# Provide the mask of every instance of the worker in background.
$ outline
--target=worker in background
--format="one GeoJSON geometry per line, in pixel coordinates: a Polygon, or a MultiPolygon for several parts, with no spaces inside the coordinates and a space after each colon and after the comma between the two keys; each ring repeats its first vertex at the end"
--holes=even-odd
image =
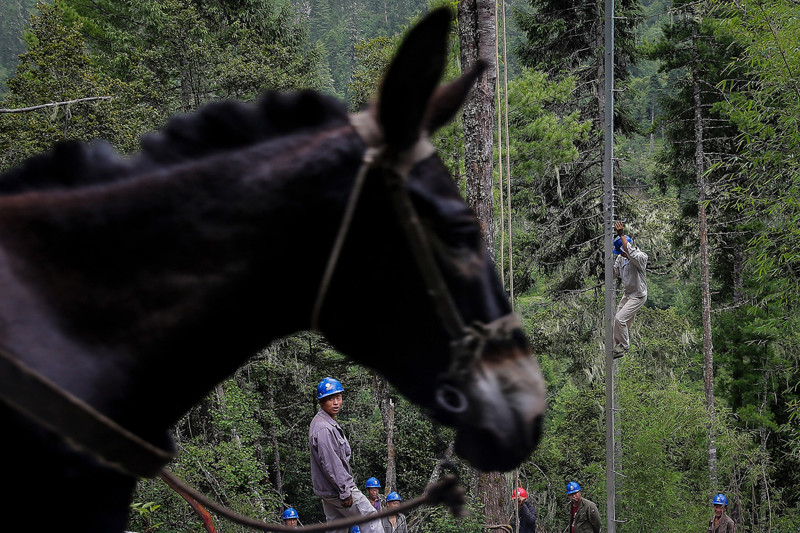
{"type": "MultiPolygon", "coordinates": [[[[401,513],[393,514],[383,518],[382,522],[384,533],[407,533],[407,526],[406,517],[401,513]]],[[[400,505],[402,499],[398,493],[393,491],[386,496],[386,505],[389,510],[400,505]]]]}
{"type": "Polygon", "coordinates": [[[299,515],[295,508],[288,507],[283,513],[281,518],[285,526],[297,528],[298,527],[299,515]]]}
{"type": "MultiPolygon", "coordinates": [[[[365,516],[376,514],[376,510],[359,490],[355,484],[350,466],[351,448],[343,430],[336,420],[342,408],[344,388],[338,380],[326,376],[318,385],[316,396],[320,404],[320,409],[312,420],[309,431],[309,444],[313,492],[322,499],[322,504],[327,523],[342,517],[365,516]]],[[[382,533],[382,527],[379,519],[361,525],[365,533],[382,533]]],[[[340,529],[341,533],[346,533],[347,529],[340,529]]]]}
{"type": "Polygon", "coordinates": [[[617,237],[614,241],[614,248],[613,253],[618,256],[614,264],[613,271],[615,279],[620,277],[623,287],[623,295],[618,305],[613,327],[613,347],[612,351],[615,358],[621,357],[630,347],[629,328],[638,310],[645,304],[647,297],[646,269],[648,256],[634,245],[632,239],[626,235],[622,221],[615,221],[614,226],[617,237]]]}
{"type": "Polygon", "coordinates": [[[516,506],[511,518],[511,533],[535,533],[536,529],[537,512],[532,503],[528,501],[528,496],[527,491],[523,488],[519,486],[512,494],[512,498],[515,502],[516,506]],[[519,528],[517,528],[517,515],[519,518],[519,528]]]}
{"type": "Polygon", "coordinates": [[[379,480],[375,477],[370,477],[365,484],[365,488],[367,492],[367,497],[371,504],[375,507],[376,511],[381,511],[381,502],[380,498],[379,489],[382,488],[379,480]]]}
{"type": "Polygon", "coordinates": [[[735,533],[735,524],[727,513],[728,499],[724,494],[720,493],[713,498],[712,503],[714,514],[711,519],[706,533],[735,533]]]}
{"type": "Polygon", "coordinates": [[[567,513],[570,518],[569,525],[567,533],[599,533],[601,529],[601,522],[599,512],[595,503],[587,499],[582,497],[581,486],[576,482],[572,481],[567,484],[567,493],[569,501],[567,508],[567,513]]]}

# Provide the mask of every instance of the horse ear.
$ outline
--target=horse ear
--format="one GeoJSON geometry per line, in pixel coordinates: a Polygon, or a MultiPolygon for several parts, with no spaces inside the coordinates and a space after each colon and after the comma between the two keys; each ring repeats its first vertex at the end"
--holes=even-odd
{"type": "Polygon", "coordinates": [[[386,144],[393,149],[405,149],[418,140],[423,126],[423,120],[429,107],[429,101],[442,76],[447,58],[447,47],[451,14],[448,8],[440,8],[433,11],[411,30],[401,45],[384,79],[379,96],[378,109],[378,120],[382,127],[386,144]]]}
{"type": "Polygon", "coordinates": [[[477,79],[486,68],[486,63],[481,60],[468,72],[457,79],[445,85],[439,87],[432,98],[424,120],[424,128],[428,133],[432,133],[452,119],[455,114],[462,106],[470,90],[477,79]]]}

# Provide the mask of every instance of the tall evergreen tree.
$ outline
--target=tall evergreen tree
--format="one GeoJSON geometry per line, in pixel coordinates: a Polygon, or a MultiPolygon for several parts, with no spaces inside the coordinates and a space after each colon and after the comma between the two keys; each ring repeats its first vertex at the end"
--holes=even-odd
{"type": "MultiPolygon", "coordinates": [[[[587,277],[599,279],[604,265],[602,249],[603,217],[601,210],[604,113],[604,3],[599,0],[588,2],[577,0],[527,0],[524,8],[515,9],[515,18],[526,38],[517,48],[522,65],[546,72],[555,80],[568,76],[574,77],[576,86],[573,99],[565,104],[565,109],[579,109],[579,119],[592,122],[591,134],[580,144],[578,161],[561,168],[542,190],[541,199],[543,206],[536,228],[540,245],[535,252],[537,264],[548,273],[558,272],[562,280],[558,288],[567,290],[582,287],[587,277]]],[[[639,0],[616,1],[615,26],[615,86],[623,88],[635,57],[635,31],[640,11],[639,0]]],[[[615,130],[623,134],[632,131],[633,123],[619,106],[615,112],[615,130]]]]}
{"type": "Polygon", "coordinates": [[[87,141],[100,138],[110,141],[116,148],[124,152],[133,151],[138,145],[138,136],[152,126],[153,109],[140,102],[140,96],[131,85],[98,72],[91,57],[78,25],[65,23],[61,0],[57,0],[52,6],[40,4],[38,13],[32,18],[30,31],[25,35],[29,50],[21,55],[15,76],[8,81],[9,90],[3,103],[4,108],[16,109],[90,98],[105,97],[101,100],[77,102],[69,105],[50,105],[22,113],[6,113],[0,121],[0,168],[7,168],[34,154],[47,150],[57,141],[72,139],[87,141]]]}
{"type": "Polygon", "coordinates": [[[711,488],[718,487],[717,454],[714,433],[716,412],[714,389],[714,379],[711,286],[711,251],[716,244],[709,244],[709,217],[712,209],[722,217],[714,223],[724,225],[726,221],[718,198],[711,194],[713,184],[720,181],[720,176],[709,173],[713,163],[726,154],[734,153],[734,133],[728,121],[715,119],[712,105],[722,99],[722,94],[713,87],[729,64],[730,43],[714,37],[713,19],[709,16],[710,4],[703,2],[693,2],[673,1],[674,19],[663,27],[663,39],[650,50],[651,58],[663,60],[663,68],[668,71],[679,69],[683,75],[674,79],[674,91],[667,98],[665,107],[670,113],[667,130],[667,147],[662,159],[667,165],[669,178],[695,201],[685,204],[692,216],[686,221],[698,229],[681,232],[681,238],[691,234],[690,241],[697,243],[701,299],[701,319],[703,334],[704,387],[710,434],[708,450],[709,478],[711,488]]]}

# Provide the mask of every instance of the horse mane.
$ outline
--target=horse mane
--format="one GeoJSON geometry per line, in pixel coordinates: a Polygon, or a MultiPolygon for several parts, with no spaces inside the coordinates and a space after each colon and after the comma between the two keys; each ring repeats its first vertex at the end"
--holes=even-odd
{"type": "Polygon", "coordinates": [[[130,158],[123,158],[105,141],[80,142],[76,141],[63,141],[55,144],[49,152],[35,156],[0,176],[0,196],[32,191],[68,189],[129,179],[141,173],[249,146],[278,137],[328,125],[344,125],[348,120],[346,107],[336,99],[310,90],[291,93],[267,92],[256,105],[232,101],[224,101],[208,104],[196,113],[173,117],[160,131],[146,134],[141,139],[142,151],[130,158]]]}

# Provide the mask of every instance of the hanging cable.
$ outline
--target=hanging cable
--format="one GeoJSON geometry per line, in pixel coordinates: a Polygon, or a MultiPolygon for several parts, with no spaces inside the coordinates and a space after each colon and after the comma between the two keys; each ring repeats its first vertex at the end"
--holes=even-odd
{"type": "Polygon", "coordinates": [[[500,33],[498,10],[498,2],[495,2],[495,11],[496,33],[495,39],[497,72],[495,77],[496,81],[497,113],[498,165],[498,182],[500,206],[500,227],[501,231],[500,242],[500,268],[501,284],[505,290],[505,223],[504,206],[503,183],[503,177],[502,122],[501,113],[502,109],[499,71],[500,67],[499,40],[496,36],[500,33]]]}
{"type": "Polygon", "coordinates": [[[509,138],[508,109],[508,72],[507,49],[506,26],[506,5],[505,0],[502,0],[502,13],[503,47],[504,96],[505,102],[504,112],[505,126],[506,183],[507,188],[506,192],[508,219],[509,268],[509,287],[512,312],[514,309],[514,294],[513,261],[512,222],[511,199],[510,147],[509,138]]]}

